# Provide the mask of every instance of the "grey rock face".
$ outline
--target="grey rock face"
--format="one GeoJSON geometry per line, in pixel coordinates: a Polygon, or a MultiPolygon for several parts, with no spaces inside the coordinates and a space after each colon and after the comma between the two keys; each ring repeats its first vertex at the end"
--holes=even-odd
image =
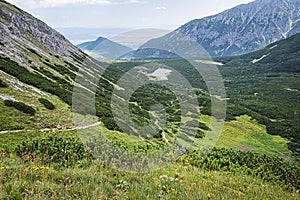
{"type": "Polygon", "coordinates": [[[83,53],[70,43],[66,38],[43,22],[39,20],[25,12],[3,1],[0,1],[0,35],[1,39],[0,50],[0,54],[3,54],[22,65],[37,64],[41,64],[32,55],[28,54],[28,51],[38,52],[37,53],[50,59],[54,59],[53,55],[65,58],[67,60],[71,61],[70,56],[75,54],[79,56],[83,56],[83,53]]]}
{"type": "Polygon", "coordinates": [[[175,31],[188,36],[197,41],[212,56],[227,56],[243,54],[257,50],[266,46],[269,44],[288,37],[300,32],[300,0],[257,0],[253,2],[245,5],[241,5],[228,10],[216,15],[200,19],[194,20],[184,25],[175,31]]]}

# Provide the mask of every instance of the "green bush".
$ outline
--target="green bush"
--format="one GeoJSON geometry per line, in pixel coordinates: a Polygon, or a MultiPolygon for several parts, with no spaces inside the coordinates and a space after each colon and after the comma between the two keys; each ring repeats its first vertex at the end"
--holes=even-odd
{"type": "Polygon", "coordinates": [[[182,156],[179,160],[187,164],[190,164],[206,170],[225,171],[243,173],[248,173],[246,174],[257,176],[267,181],[277,182],[287,187],[299,189],[300,187],[300,167],[299,163],[295,162],[294,164],[286,162],[281,158],[277,157],[258,154],[252,152],[246,151],[236,151],[229,149],[222,148],[220,149],[214,148],[209,152],[206,156],[203,151],[196,150],[182,156]]]}
{"type": "Polygon", "coordinates": [[[41,138],[39,138],[32,140],[23,141],[16,149],[16,154],[26,160],[30,159],[35,160],[41,160],[45,164],[58,164],[59,167],[66,167],[73,166],[81,160],[85,159],[92,159],[91,154],[85,150],[83,143],[77,138],[73,136],[64,136],[57,133],[53,133],[41,138]]]}
{"type": "Polygon", "coordinates": [[[19,65],[15,62],[10,60],[11,59],[7,58],[0,57],[0,70],[1,70],[17,78],[21,81],[25,83],[36,87],[46,92],[52,93],[53,94],[57,96],[65,102],[70,105],[71,105],[72,99],[72,85],[61,79],[55,81],[58,81],[56,82],[51,81],[39,74],[33,73],[32,73],[26,69],[26,68],[19,65]]]}
{"type": "Polygon", "coordinates": [[[39,102],[43,104],[46,108],[50,110],[54,110],[55,108],[56,107],[52,104],[54,103],[52,103],[46,99],[42,98],[37,99],[39,100],[39,102]]]}
{"type": "Polygon", "coordinates": [[[4,102],[5,106],[12,107],[16,108],[16,109],[21,111],[27,114],[34,115],[35,115],[36,110],[32,107],[25,104],[24,103],[10,100],[5,100],[4,102]]]}
{"type": "Polygon", "coordinates": [[[0,88],[8,87],[7,83],[6,83],[2,80],[0,78],[0,88]]]}

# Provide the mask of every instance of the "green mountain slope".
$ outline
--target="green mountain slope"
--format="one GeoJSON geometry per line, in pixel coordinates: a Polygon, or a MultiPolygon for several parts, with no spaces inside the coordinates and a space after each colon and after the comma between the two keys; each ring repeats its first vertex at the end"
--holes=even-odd
{"type": "Polygon", "coordinates": [[[232,66],[240,64],[240,65],[247,66],[248,64],[249,71],[252,70],[251,74],[252,73],[274,73],[279,72],[296,73],[300,73],[300,67],[299,63],[300,59],[299,57],[300,53],[300,43],[299,45],[300,38],[300,33],[290,37],[284,40],[279,41],[269,45],[261,50],[251,53],[239,56],[233,57],[215,58],[215,59],[229,66],[232,65],[232,66]]]}
{"type": "MultiPolygon", "coordinates": [[[[0,78],[1,82],[0,95],[0,100],[2,113],[0,131],[13,130],[19,129],[54,128],[64,129],[69,127],[73,127],[73,115],[70,108],[71,104],[73,87],[76,77],[88,70],[91,73],[97,74],[97,70],[101,69],[101,64],[89,57],[74,46],[59,33],[31,15],[4,1],[0,1],[0,35],[1,39],[0,46],[0,78]],[[29,106],[35,110],[35,114],[29,117],[20,106],[15,105],[8,107],[8,101],[15,101],[29,106]],[[50,104],[54,104],[55,109],[48,109],[50,104]]],[[[77,85],[85,90],[84,86],[77,85]]]]}
{"type": "MultiPolygon", "coordinates": [[[[299,198],[299,164],[289,162],[290,153],[285,144],[289,141],[268,135],[265,127],[246,116],[239,116],[247,114],[256,119],[265,119],[261,112],[240,103],[242,112],[235,112],[237,104],[230,102],[230,115],[225,123],[224,136],[219,144],[207,156],[203,156],[199,144],[209,130],[208,124],[211,118],[210,103],[211,98],[205,91],[205,86],[198,73],[184,60],[176,59],[139,62],[115,62],[111,64],[98,62],[85,54],[69,43],[65,38],[42,22],[8,3],[1,1],[0,16],[1,43],[0,48],[0,121],[0,199],[46,199],[50,198],[69,199],[198,199],[226,198],[231,199],[244,198],[248,199],[267,198],[274,199],[299,198]],[[191,143],[190,148],[174,146],[181,153],[176,157],[170,156],[174,164],[154,172],[136,174],[120,170],[119,165],[124,165],[133,171],[147,164],[147,160],[138,160],[134,162],[128,157],[117,158],[120,152],[135,156],[148,155],[170,146],[176,138],[182,144],[191,143]],[[171,66],[182,74],[191,84],[197,96],[187,94],[187,104],[179,104],[177,97],[171,89],[155,83],[162,80],[153,73],[160,66],[171,66]],[[138,89],[134,90],[128,105],[124,106],[125,98],[116,92],[128,91],[118,84],[125,74],[129,76],[123,83],[131,86],[130,81],[137,77],[142,77],[144,81],[138,89]],[[158,129],[157,134],[150,134],[146,131],[142,132],[132,126],[121,116],[127,116],[123,107],[128,107],[133,122],[141,126],[147,126],[149,131],[158,129]],[[117,115],[112,112],[112,101],[118,99],[121,103],[116,105],[117,115]],[[74,115],[77,120],[83,122],[81,127],[74,127],[73,120],[74,115]],[[166,119],[164,126],[160,127],[159,121],[152,120],[161,118],[166,119]],[[77,96],[73,96],[74,87],[78,90],[77,96]],[[196,107],[188,101],[196,100],[196,107]],[[136,74],[127,73],[137,68],[136,74]],[[153,80],[152,84],[144,84],[148,80],[153,80]],[[198,114],[199,109],[202,113],[201,118],[198,114]],[[254,150],[252,152],[235,150],[254,150]],[[74,107],[73,102],[80,102],[74,107]],[[89,102],[91,96],[95,101],[89,102]],[[284,159],[278,158],[279,153],[284,159]],[[274,190],[280,191],[274,195],[274,190]],[[184,110],[179,105],[184,105],[184,110]]],[[[186,89],[178,84],[179,95],[186,94],[186,89]]],[[[239,82],[231,76],[224,73],[226,79],[239,82]]],[[[232,88],[232,100],[236,97],[232,88]]]]}
{"type": "Polygon", "coordinates": [[[290,147],[298,156],[300,151],[299,146],[300,137],[299,136],[300,131],[299,126],[300,119],[299,106],[300,90],[299,85],[300,79],[300,33],[287,39],[274,43],[263,49],[256,52],[236,57],[216,58],[215,60],[225,64],[219,68],[224,78],[227,89],[227,93],[230,99],[229,102],[235,105],[229,108],[229,113],[234,113],[239,116],[242,113],[247,113],[255,118],[261,123],[266,125],[268,133],[283,136],[291,140],[290,147]]]}

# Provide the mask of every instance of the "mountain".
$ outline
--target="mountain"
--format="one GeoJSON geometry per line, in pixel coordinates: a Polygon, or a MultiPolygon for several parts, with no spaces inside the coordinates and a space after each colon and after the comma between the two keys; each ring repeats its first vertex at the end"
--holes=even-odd
{"type": "Polygon", "coordinates": [[[215,58],[215,61],[224,64],[219,66],[220,71],[224,80],[227,94],[229,98],[228,102],[227,117],[234,119],[234,116],[238,116],[246,113],[254,118],[260,123],[265,125],[269,134],[281,136],[287,138],[291,141],[288,145],[295,155],[300,156],[300,137],[299,133],[300,113],[299,114],[300,106],[299,100],[300,96],[300,33],[286,39],[273,43],[258,51],[238,56],[215,58]]]}
{"type": "MultiPolygon", "coordinates": [[[[216,15],[193,20],[184,25],[172,32],[160,38],[151,40],[143,45],[141,48],[147,48],[159,43],[162,44],[169,42],[174,36],[183,35],[180,37],[188,37],[197,42],[213,57],[220,56],[226,56],[239,55],[255,51],[279,40],[284,39],[300,32],[300,15],[299,11],[300,7],[300,0],[257,0],[248,4],[240,5],[216,15]]],[[[174,45],[173,49],[169,50],[174,53],[178,47],[174,45]]],[[[145,53],[144,57],[153,57],[153,55],[148,55],[149,51],[145,53]]],[[[129,57],[135,60],[134,52],[133,51],[129,57]]],[[[139,52],[139,56],[137,58],[141,57],[141,52],[139,52]]]]}
{"type": "MultiPolygon", "coordinates": [[[[296,121],[299,117],[299,75],[295,73],[285,73],[268,71],[261,73],[248,73],[248,68],[264,68],[265,64],[259,65],[263,60],[252,62],[267,52],[261,52],[253,56],[227,58],[219,61],[225,63],[220,66],[229,94],[229,120],[225,121],[223,131],[216,146],[207,154],[203,137],[208,134],[209,145],[214,138],[213,134],[218,127],[208,127],[217,121],[209,114],[213,97],[196,87],[182,85],[181,77],[176,76],[177,72],[186,78],[184,82],[198,83],[202,80],[199,74],[186,60],[177,59],[159,60],[143,62],[114,62],[107,64],[93,59],[75,47],[60,34],[36,18],[1,0],[0,5],[0,43],[0,180],[1,184],[0,199],[189,199],[241,199],[263,199],[267,196],[273,199],[299,198],[300,178],[300,167],[298,163],[285,162],[282,158],[288,160],[291,154],[287,146],[294,150],[298,149],[295,131],[300,126],[296,121]],[[131,128],[135,130],[140,127],[145,128],[138,136],[127,132],[131,128]],[[292,141],[267,134],[266,128],[272,134],[283,134],[292,141]],[[87,123],[75,128],[73,122],[74,118],[87,123]],[[97,118],[90,112],[88,104],[96,108],[97,118]],[[176,145],[177,141],[189,142],[191,147],[176,145]],[[115,120],[119,115],[123,116],[116,126],[115,120]],[[129,119],[142,126],[133,127],[129,119]],[[114,103],[129,100],[121,104],[113,108],[114,103]],[[159,127],[159,131],[151,132],[153,126],[159,127]],[[118,130],[120,124],[127,129],[118,130]],[[160,120],[167,121],[163,127],[160,120]],[[171,84],[171,78],[178,82],[171,84]],[[89,103],[90,97],[96,101],[89,103]],[[81,104],[73,106],[79,100],[81,104]],[[198,110],[203,114],[200,118],[198,110]],[[161,81],[157,85],[154,81],[161,81]]],[[[283,49],[282,55],[297,55],[299,41],[296,36],[288,45],[278,44],[280,48],[291,46],[283,49]]],[[[203,62],[208,70],[213,62],[203,62]]],[[[272,46],[270,54],[280,49],[272,46]]],[[[282,62],[275,62],[277,66],[282,66],[282,62]]],[[[193,46],[187,45],[187,52],[193,46]]],[[[215,101],[222,101],[219,96],[215,101]]]]}
{"type": "Polygon", "coordinates": [[[194,20],[184,25],[175,31],[177,31],[194,39],[200,44],[213,56],[225,56],[243,54],[257,50],[269,44],[288,37],[300,32],[300,15],[299,11],[300,7],[300,0],[257,0],[253,2],[245,5],[241,5],[216,15],[200,19],[194,20]]]}
{"type": "Polygon", "coordinates": [[[0,130],[22,129],[25,128],[31,129],[36,128],[60,128],[73,126],[73,115],[70,108],[72,104],[72,95],[75,84],[83,90],[83,94],[90,93],[89,84],[102,68],[103,64],[91,58],[69,42],[66,38],[43,22],[13,5],[1,0],[0,5],[0,85],[0,109],[2,114],[0,130]],[[90,80],[82,80],[80,83],[75,80],[83,76],[90,80]],[[33,116],[27,116],[28,109],[33,116]],[[19,108],[16,111],[10,106],[19,108]],[[17,103],[8,102],[10,100],[17,103]],[[16,119],[15,115],[20,116],[16,119]],[[57,108],[53,110],[53,106],[57,108]]]}
{"type": "Polygon", "coordinates": [[[125,46],[112,41],[106,38],[100,37],[96,40],[91,42],[87,42],[77,45],[77,47],[94,58],[98,60],[116,59],[120,56],[129,52],[133,50],[125,46]]]}
{"type": "Polygon", "coordinates": [[[0,53],[6,55],[11,59],[22,65],[36,65],[43,64],[42,60],[35,57],[38,56],[44,57],[54,61],[59,61],[55,56],[61,57],[72,62],[71,55],[83,56],[85,55],[74,46],[63,36],[53,29],[46,25],[46,24],[14,6],[9,4],[2,0],[1,0],[0,15],[1,15],[0,22],[1,38],[0,53]]]}
{"type": "Polygon", "coordinates": [[[262,49],[254,52],[238,56],[227,57],[223,57],[215,58],[215,61],[222,62],[226,66],[236,66],[238,65],[243,66],[247,66],[249,72],[250,70],[254,73],[258,74],[263,72],[268,73],[266,72],[273,73],[277,72],[296,73],[300,73],[300,33],[295,35],[289,38],[273,43],[262,49]]]}

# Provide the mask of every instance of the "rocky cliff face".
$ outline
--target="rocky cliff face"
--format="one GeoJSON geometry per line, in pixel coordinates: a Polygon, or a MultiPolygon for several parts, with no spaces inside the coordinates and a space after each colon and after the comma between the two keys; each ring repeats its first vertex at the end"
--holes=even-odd
{"type": "Polygon", "coordinates": [[[291,36],[300,31],[300,0],[258,0],[246,5],[241,5],[214,16],[208,17],[207,18],[194,20],[175,30],[197,40],[212,56],[224,56],[242,54],[257,50],[271,43],[291,36]]]}
{"type": "Polygon", "coordinates": [[[180,34],[187,36],[196,41],[212,56],[229,56],[243,54],[263,48],[269,44],[288,37],[300,32],[300,0],[257,0],[251,3],[235,7],[219,14],[201,19],[194,20],[182,26],[170,34],[158,39],[150,41],[143,46],[149,46],[153,43],[155,44],[157,40],[161,41],[168,41],[173,35],[180,34]]]}
{"type": "Polygon", "coordinates": [[[0,35],[1,39],[0,48],[0,54],[3,54],[22,65],[31,65],[33,64],[40,65],[39,59],[36,59],[36,54],[47,57],[50,60],[54,60],[58,61],[56,57],[62,57],[72,63],[71,55],[83,56],[83,53],[70,43],[66,38],[56,31],[48,26],[43,22],[37,19],[29,14],[2,0],[0,2],[0,35]]]}

